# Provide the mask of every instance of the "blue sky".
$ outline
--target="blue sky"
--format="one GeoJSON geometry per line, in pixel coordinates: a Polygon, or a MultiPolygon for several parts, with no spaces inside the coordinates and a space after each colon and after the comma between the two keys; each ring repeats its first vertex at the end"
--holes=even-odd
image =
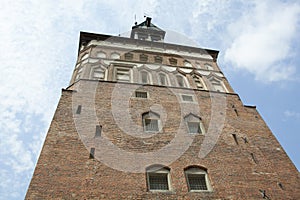
{"type": "Polygon", "coordinates": [[[149,1],[119,1],[115,0],[105,1],[96,1],[92,0],[80,1],[65,0],[61,1],[45,0],[41,1],[19,0],[13,1],[3,0],[0,6],[0,42],[1,46],[0,59],[1,63],[0,88],[0,199],[23,199],[29,183],[47,131],[61,93],[61,88],[67,88],[75,64],[78,46],[79,31],[85,31],[115,35],[129,31],[134,22],[135,15],[138,22],[142,22],[145,13],[153,18],[153,23],[166,30],[171,30],[186,36],[202,47],[220,50],[218,63],[234,89],[246,105],[256,105],[258,110],[285,150],[296,166],[300,169],[299,145],[300,141],[299,127],[300,121],[300,90],[298,86],[300,82],[299,70],[300,60],[300,3],[296,0],[276,0],[254,1],[228,0],[164,1],[153,0],[149,1]]]}

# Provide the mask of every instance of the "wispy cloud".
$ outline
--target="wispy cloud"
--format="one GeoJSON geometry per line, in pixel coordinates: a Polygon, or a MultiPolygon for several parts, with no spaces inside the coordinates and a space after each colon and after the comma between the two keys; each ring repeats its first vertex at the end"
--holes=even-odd
{"type": "Polygon", "coordinates": [[[291,110],[287,110],[284,112],[284,116],[288,118],[300,119],[300,112],[290,111],[291,110]]]}

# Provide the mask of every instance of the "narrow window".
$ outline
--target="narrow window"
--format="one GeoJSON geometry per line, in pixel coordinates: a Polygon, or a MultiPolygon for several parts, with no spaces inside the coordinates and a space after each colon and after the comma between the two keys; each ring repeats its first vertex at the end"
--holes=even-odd
{"type": "Polygon", "coordinates": [[[253,152],[252,154],[251,152],[251,157],[255,164],[256,163],[257,165],[258,162],[255,157],[253,152]]]}
{"type": "Polygon", "coordinates": [[[80,114],[81,112],[81,110],[82,106],[80,105],[78,105],[76,112],[76,114],[80,114]]]}
{"type": "Polygon", "coordinates": [[[101,135],[102,130],[102,126],[100,125],[96,125],[96,128],[95,137],[100,137],[101,135]]]}
{"type": "Polygon", "coordinates": [[[210,189],[209,185],[210,187],[209,183],[206,170],[196,167],[192,167],[187,169],[186,168],[185,172],[188,188],[190,192],[201,191],[207,191],[210,189]]]}
{"type": "Polygon", "coordinates": [[[166,168],[162,167],[162,168],[153,167],[155,168],[151,168],[147,169],[147,177],[148,187],[149,191],[163,191],[170,190],[169,178],[170,170],[166,168]]]}
{"type": "Polygon", "coordinates": [[[176,76],[178,86],[181,87],[185,87],[185,83],[183,77],[181,76],[176,76]]]}
{"type": "Polygon", "coordinates": [[[238,144],[238,142],[236,134],[232,134],[233,137],[236,144],[237,146],[238,144]]]}
{"type": "Polygon", "coordinates": [[[92,159],[94,159],[95,152],[95,148],[91,148],[90,150],[90,154],[89,158],[92,159]]]}
{"type": "Polygon", "coordinates": [[[140,72],[141,78],[141,83],[145,84],[149,83],[148,72],[142,71],[140,72]]]}
{"type": "Polygon", "coordinates": [[[160,73],[159,76],[159,81],[158,79],[159,85],[161,85],[166,86],[167,84],[167,79],[165,74],[160,73]]]}

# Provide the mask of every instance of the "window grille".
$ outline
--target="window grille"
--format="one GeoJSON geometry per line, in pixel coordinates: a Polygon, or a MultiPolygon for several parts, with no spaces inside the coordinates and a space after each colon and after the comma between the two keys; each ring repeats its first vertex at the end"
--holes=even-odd
{"type": "Polygon", "coordinates": [[[132,60],[133,58],[133,54],[131,53],[125,53],[125,60],[132,60]]]}
{"type": "Polygon", "coordinates": [[[190,191],[197,190],[208,190],[206,182],[205,174],[189,174],[188,172],[187,177],[187,178],[189,189],[190,191]]]}
{"type": "Polygon", "coordinates": [[[149,189],[152,190],[169,190],[168,181],[168,174],[166,173],[150,173],[148,174],[149,184],[149,189]]]}
{"type": "Polygon", "coordinates": [[[158,56],[156,56],[154,62],[157,63],[162,63],[162,57],[158,56]]]}
{"type": "Polygon", "coordinates": [[[135,93],[135,97],[140,98],[147,98],[147,92],[143,92],[137,91],[135,93]]]}

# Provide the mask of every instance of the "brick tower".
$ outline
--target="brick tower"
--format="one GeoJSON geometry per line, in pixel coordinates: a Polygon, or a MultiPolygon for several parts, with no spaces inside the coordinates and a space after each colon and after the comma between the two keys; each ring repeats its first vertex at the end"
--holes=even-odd
{"type": "Polygon", "coordinates": [[[63,90],[30,184],[25,199],[235,199],[300,199],[300,180],[299,173],[254,106],[244,106],[238,95],[233,90],[217,64],[218,51],[174,44],[163,42],[166,32],[151,23],[151,18],[146,18],[145,22],[133,25],[130,38],[82,32],[80,34],[78,58],[69,86],[63,90]]]}

